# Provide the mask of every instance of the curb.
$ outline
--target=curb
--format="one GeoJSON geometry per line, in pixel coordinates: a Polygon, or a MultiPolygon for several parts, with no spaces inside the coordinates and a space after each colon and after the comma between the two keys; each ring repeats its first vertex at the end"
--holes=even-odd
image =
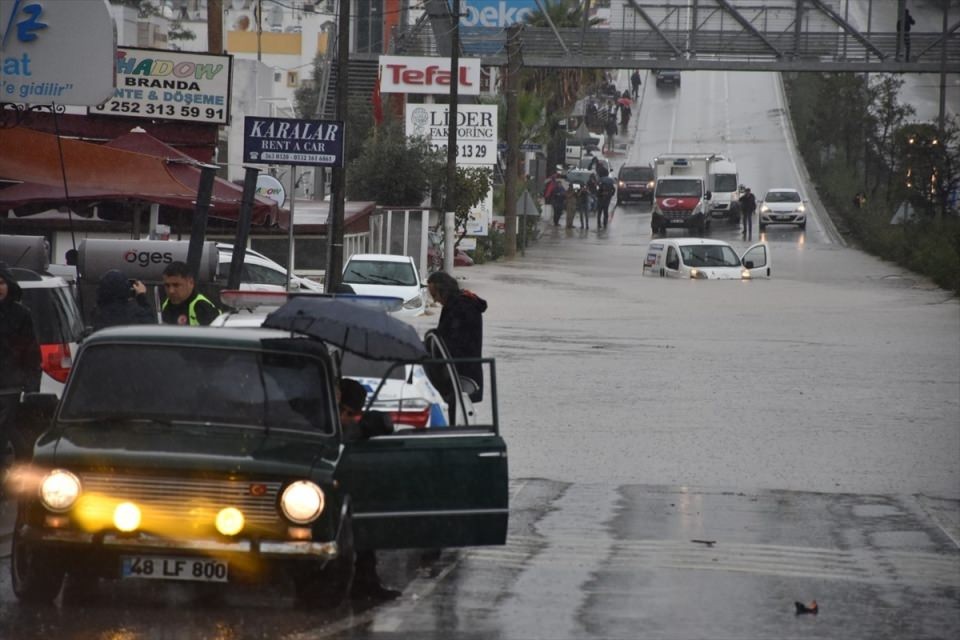
{"type": "Polygon", "coordinates": [[[823,204],[806,168],[804,160],[799,154],[796,136],[789,110],[782,73],[776,72],[777,96],[780,107],[781,117],[792,162],[801,180],[805,186],[805,192],[817,211],[824,214],[817,217],[823,226],[826,234],[832,242],[846,248],[848,245],[844,237],[838,231],[828,210],[823,204]]]}

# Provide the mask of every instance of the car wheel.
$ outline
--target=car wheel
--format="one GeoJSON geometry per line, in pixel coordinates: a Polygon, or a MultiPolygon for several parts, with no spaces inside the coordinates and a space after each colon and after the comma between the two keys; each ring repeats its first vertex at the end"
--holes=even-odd
{"type": "Polygon", "coordinates": [[[759,224],[759,229],[761,232],[764,231],[767,225],[763,224],[759,224]]]}
{"type": "Polygon", "coordinates": [[[340,551],[338,557],[330,561],[321,569],[305,568],[297,572],[294,576],[295,595],[298,606],[305,608],[334,609],[346,600],[350,593],[354,578],[355,562],[352,522],[347,516],[341,524],[344,532],[339,543],[340,551]]]}
{"type": "Polygon", "coordinates": [[[11,573],[13,590],[17,598],[23,602],[44,604],[52,602],[58,595],[63,585],[65,571],[55,554],[40,552],[30,544],[23,541],[18,530],[13,536],[11,552],[11,573]]]}

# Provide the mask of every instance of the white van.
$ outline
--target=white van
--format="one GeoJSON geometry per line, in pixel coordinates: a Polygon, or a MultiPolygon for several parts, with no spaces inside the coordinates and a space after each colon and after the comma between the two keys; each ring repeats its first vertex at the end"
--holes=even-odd
{"type": "Polygon", "coordinates": [[[648,247],[642,270],[643,275],[678,278],[707,279],[748,279],[769,278],[771,274],[771,265],[769,249],[766,243],[753,244],[740,256],[728,242],[706,238],[677,238],[653,240],[648,247]]]}

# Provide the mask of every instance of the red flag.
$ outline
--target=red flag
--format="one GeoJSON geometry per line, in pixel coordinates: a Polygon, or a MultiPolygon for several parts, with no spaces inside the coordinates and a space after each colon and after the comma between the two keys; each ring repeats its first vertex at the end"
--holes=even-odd
{"type": "Polygon", "coordinates": [[[382,101],[380,91],[380,80],[379,75],[374,85],[371,101],[372,102],[373,116],[376,125],[378,126],[382,123],[384,118],[382,101]]]}

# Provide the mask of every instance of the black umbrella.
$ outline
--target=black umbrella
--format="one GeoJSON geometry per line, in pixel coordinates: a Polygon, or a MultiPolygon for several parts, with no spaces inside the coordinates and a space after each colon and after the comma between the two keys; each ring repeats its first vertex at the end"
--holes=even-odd
{"type": "Polygon", "coordinates": [[[381,308],[342,298],[297,297],[292,299],[266,317],[262,326],[286,330],[311,336],[366,358],[376,360],[415,361],[430,357],[421,340],[412,326],[389,315],[381,308]]]}

